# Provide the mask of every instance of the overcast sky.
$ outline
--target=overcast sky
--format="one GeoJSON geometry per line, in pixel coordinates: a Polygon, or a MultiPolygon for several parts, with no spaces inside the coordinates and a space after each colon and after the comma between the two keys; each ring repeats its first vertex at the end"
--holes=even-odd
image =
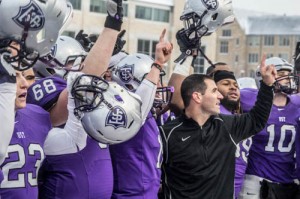
{"type": "Polygon", "coordinates": [[[232,0],[233,2],[233,7],[241,8],[251,10],[269,13],[271,14],[275,14],[284,15],[282,14],[291,15],[300,15],[300,1],[298,0],[232,0]]]}

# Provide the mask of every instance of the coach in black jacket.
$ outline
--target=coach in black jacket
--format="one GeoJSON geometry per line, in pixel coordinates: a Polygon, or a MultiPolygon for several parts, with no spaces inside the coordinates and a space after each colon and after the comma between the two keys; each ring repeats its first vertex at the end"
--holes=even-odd
{"type": "Polygon", "coordinates": [[[263,80],[257,97],[257,101],[254,107],[249,113],[240,115],[224,115],[220,114],[220,101],[223,97],[218,91],[215,82],[209,77],[205,75],[195,74],[188,76],[183,82],[181,88],[181,94],[185,107],[185,111],[183,115],[160,128],[163,144],[164,159],[162,167],[163,173],[163,191],[165,198],[176,199],[232,199],[234,196],[234,180],[235,158],[236,145],[242,140],[256,134],[263,129],[267,121],[272,106],[273,92],[272,86],[275,81],[276,70],[273,65],[269,66],[265,66],[263,61],[261,65],[261,72],[263,80]]]}

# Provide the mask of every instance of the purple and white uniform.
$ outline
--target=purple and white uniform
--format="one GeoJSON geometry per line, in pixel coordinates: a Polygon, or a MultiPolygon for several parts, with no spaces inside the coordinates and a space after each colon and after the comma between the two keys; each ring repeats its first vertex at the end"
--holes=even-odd
{"type": "Polygon", "coordinates": [[[49,113],[37,106],[29,104],[24,108],[16,111],[15,126],[12,139],[10,143],[5,161],[1,166],[1,168],[4,174],[4,179],[1,184],[0,194],[2,198],[21,199],[33,199],[38,197],[37,176],[39,167],[44,158],[43,146],[47,135],[51,128],[49,113]]]}
{"type": "Polygon", "coordinates": [[[123,143],[115,145],[111,145],[110,148],[112,158],[114,175],[114,188],[112,198],[115,199],[123,199],[128,198],[133,199],[153,199],[157,198],[157,194],[159,189],[161,176],[161,170],[160,168],[162,160],[161,138],[160,137],[158,128],[155,120],[151,113],[149,113],[145,123],[134,137],[123,143]]]}
{"type": "MultiPolygon", "coordinates": [[[[78,133],[78,139],[84,142],[84,146],[72,153],[61,150],[56,152],[56,155],[47,155],[46,150],[45,149],[46,157],[41,167],[39,180],[40,198],[71,198],[86,199],[95,198],[108,199],[111,197],[113,186],[113,177],[110,154],[107,145],[100,144],[96,141],[87,136],[85,132],[78,133]]],[[[29,89],[28,101],[33,102],[47,110],[49,110],[56,102],[60,94],[67,86],[66,80],[54,76],[42,79],[36,82],[29,89]]],[[[65,137],[58,137],[59,140],[49,143],[51,149],[61,149],[56,143],[61,140],[66,147],[75,143],[67,142],[70,140],[65,140],[65,137]]],[[[46,141],[50,139],[56,139],[52,135],[52,131],[46,141]]],[[[71,117],[75,117],[73,113],[71,117]]],[[[58,132],[62,134],[66,132],[58,132]]],[[[79,123],[81,121],[75,121],[79,123]]]]}
{"type": "Polygon", "coordinates": [[[254,175],[267,179],[273,182],[282,183],[292,183],[295,178],[294,173],[295,175],[295,140],[296,134],[300,133],[298,122],[299,122],[300,110],[293,100],[290,100],[288,104],[283,107],[279,107],[273,104],[268,122],[263,130],[259,133],[252,137],[253,141],[249,154],[248,165],[246,172],[247,174],[254,175]]]}
{"type": "Polygon", "coordinates": [[[156,120],[158,126],[162,126],[163,125],[167,122],[172,120],[175,119],[175,114],[173,112],[169,111],[166,112],[158,117],[156,120]]]}
{"type": "Polygon", "coordinates": [[[50,110],[52,106],[54,106],[58,99],[61,92],[65,89],[67,85],[66,80],[63,79],[59,77],[54,76],[50,76],[45,78],[44,78],[37,81],[28,89],[27,103],[29,103],[37,105],[43,108],[48,111],[49,110],[50,110]]]}
{"type": "MultiPolygon", "coordinates": [[[[245,178],[245,182],[240,195],[241,198],[259,197],[261,185],[260,182],[264,179],[272,182],[284,184],[289,183],[293,183],[296,177],[295,172],[296,172],[295,165],[296,162],[295,157],[295,141],[296,137],[299,133],[299,119],[300,113],[299,106],[294,97],[288,96],[288,103],[284,106],[280,107],[273,104],[268,121],[264,129],[256,135],[252,137],[253,142],[249,152],[248,163],[245,178]]],[[[254,91],[249,91],[247,101],[244,103],[246,108],[254,105],[254,102],[249,101],[250,97],[256,95],[254,91]]]]}
{"type": "Polygon", "coordinates": [[[40,198],[47,199],[65,198],[80,199],[108,199],[111,197],[113,185],[113,177],[111,161],[108,146],[103,144],[100,144],[88,136],[86,142],[86,147],[82,150],[76,153],[57,155],[47,155],[41,166],[39,173],[39,184],[40,198]]]}

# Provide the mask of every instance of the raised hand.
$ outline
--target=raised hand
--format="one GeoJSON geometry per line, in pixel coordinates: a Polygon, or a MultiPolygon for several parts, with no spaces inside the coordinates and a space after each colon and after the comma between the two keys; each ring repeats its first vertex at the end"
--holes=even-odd
{"type": "Polygon", "coordinates": [[[81,29],[76,36],[75,37],[75,38],[83,47],[88,53],[91,48],[92,48],[93,44],[93,43],[90,38],[88,34],[84,33],[83,29],[82,31],[81,29]]]}
{"type": "Polygon", "coordinates": [[[107,0],[107,11],[109,15],[110,16],[118,20],[122,21],[123,19],[123,13],[122,0],[107,0]]]}
{"type": "Polygon", "coordinates": [[[275,83],[277,72],[275,67],[272,63],[272,65],[267,65],[267,66],[265,65],[266,55],[263,55],[262,60],[260,66],[260,71],[262,78],[263,81],[266,85],[271,86],[275,83]]]}
{"type": "Polygon", "coordinates": [[[126,40],[123,40],[123,37],[126,31],[127,30],[122,30],[118,35],[115,46],[113,52],[112,56],[113,55],[114,55],[120,52],[125,44],[126,42],[126,40]]]}
{"type": "Polygon", "coordinates": [[[163,66],[163,64],[164,64],[169,61],[173,48],[173,47],[172,43],[171,43],[164,38],[166,33],[166,29],[164,29],[161,34],[160,36],[159,43],[157,43],[155,53],[155,62],[163,66]]]}
{"type": "Polygon", "coordinates": [[[119,31],[121,30],[121,26],[123,22],[123,13],[122,0],[107,0],[107,11],[108,15],[106,19],[104,27],[109,28],[119,31]]]}

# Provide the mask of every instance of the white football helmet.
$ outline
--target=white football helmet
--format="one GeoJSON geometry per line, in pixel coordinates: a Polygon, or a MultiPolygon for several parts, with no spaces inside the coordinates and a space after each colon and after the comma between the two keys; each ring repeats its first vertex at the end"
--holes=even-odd
{"type": "Polygon", "coordinates": [[[43,57],[42,56],[39,60],[51,67],[56,68],[61,70],[65,69],[69,71],[71,70],[75,71],[79,71],[83,68],[81,64],[84,60],[87,54],[87,53],[81,44],[75,39],[71,37],[67,36],[60,36],[55,44],[51,49],[51,52],[47,55],[43,57]]]}
{"type": "MultiPolygon", "coordinates": [[[[286,94],[290,94],[298,92],[299,82],[299,77],[294,75],[294,67],[290,63],[283,59],[278,57],[272,57],[265,60],[265,64],[266,66],[270,65],[274,65],[277,72],[283,70],[288,71],[291,73],[288,75],[277,78],[274,84],[275,88],[274,91],[277,92],[281,92],[286,94]],[[285,80],[285,84],[279,83],[285,80]]],[[[258,66],[255,73],[255,79],[258,89],[260,86],[260,82],[262,79],[260,72],[260,66],[258,66]]]]}
{"type": "Polygon", "coordinates": [[[203,35],[208,35],[212,33],[220,26],[234,22],[234,18],[232,4],[232,0],[186,0],[185,6],[182,14],[180,18],[184,22],[185,30],[187,35],[190,39],[205,36],[203,35]]]}
{"type": "Polygon", "coordinates": [[[112,69],[112,80],[118,83],[118,84],[131,91],[135,91],[138,87],[147,74],[150,72],[152,64],[153,64],[154,60],[149,56],[144,54],[139,53],[135,53],[137,54],[128,55],[124,58],[116,65],[112,69]]]}
{"type": "Polygon", "coordinates": [[[39,56],[43,56],[50,52],[51,47],[54,45],[60,33],[68,23],[72,17],[73,9],[71,3],[65,0],[2,0],[0,4],[0,17],[1,21],[0,32],[0,49],[5,51],[7,47],[11,47],[17,50],[18,54],[15,56],[7,56],[6,61],[10,63],[14,63],[14,67],[18,70],[24,70],[33,66],[39,56]],[[20,49],[11,46],[12,40],[20,45],[20,49]]]}
{"type": "Polygon", "coordinates": [[[140,97],[128,91],[116,83],[114,82],[108,82],[101,78],[90,75],[82,75],[76,78],[72,86],[71,93],[75,101],[75,106],[74,113],[81,121],[82,125],[87,133],[93,138],[101,143],[110,144],[116,144],[127,141],[137,133],[142,125],[141,114],[141,105],[142,105],[140,97]]]}
{"type": "Polygon", "coordinates": [[[240,77],[242,78],[238,78],[237,80],[238,86],[239,84],[239,89],[250,88],[257,89],[257,85],[255,79],[250,77],[240,77]]]}

